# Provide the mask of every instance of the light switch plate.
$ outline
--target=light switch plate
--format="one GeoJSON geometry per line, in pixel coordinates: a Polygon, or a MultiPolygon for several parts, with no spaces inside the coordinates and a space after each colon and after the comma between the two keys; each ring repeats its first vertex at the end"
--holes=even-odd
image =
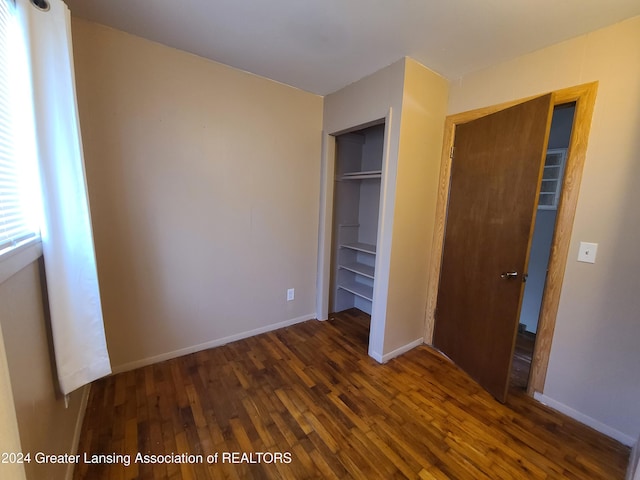
{"type": "Polygon", "coordinates": [[[591,263],[595,263],[598,245],[597,243],[580,242],[578,257],[578,261],[582,262],[591,263]]]}

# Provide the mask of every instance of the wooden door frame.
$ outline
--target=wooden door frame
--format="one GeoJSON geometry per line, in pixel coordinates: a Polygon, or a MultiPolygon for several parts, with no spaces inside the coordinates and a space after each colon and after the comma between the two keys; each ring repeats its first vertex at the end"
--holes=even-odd
{"type": "MultiPolygon", "coordinates": [[[[561,291],[568,254],[579,191],[586,154],[587,146],[598,82],[590,83],[551,92],[554,106],[575,102],[575,111],[565,170],[550,255],[546,282],[543,295],[527,392],[531,397],[535,392],[543,393],[561,291]]],[[[513,106],[539,96],[539,95],[448,116],[445,121],[445,125],[436,210],[436,226],[434,233],[429,276],[425,325],[425,343],[432,344],[435,321],[435,312],[441,268],[451,172],[451,162],[450,153],[453,146],[456,126],[513,106]]]]}

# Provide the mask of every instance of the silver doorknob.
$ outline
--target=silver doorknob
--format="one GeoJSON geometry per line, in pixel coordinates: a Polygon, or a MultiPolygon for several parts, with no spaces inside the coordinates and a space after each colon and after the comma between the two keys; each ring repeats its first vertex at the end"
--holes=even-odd
{"type": "Polygon", "coordinates": [[[516,278],[518,276],[518,272],[504,272],[501,274],[501,278],[506,279],[516,278]]]}

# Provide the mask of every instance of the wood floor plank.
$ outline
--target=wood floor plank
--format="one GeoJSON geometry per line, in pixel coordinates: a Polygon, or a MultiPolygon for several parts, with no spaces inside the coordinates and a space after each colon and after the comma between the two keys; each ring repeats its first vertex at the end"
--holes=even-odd
{"type": "Polygon", "coordinates": [[[93,385],[79,443],[79,454],[132,454],[132,464],[80,463],[74,470],[75,480],[118,479],[294,479],[359,478],[368,480],[402,478],[443,479],[551,479],[610,480],[623,478],[630,449],[536,402],[518,389],[511,390],[507,405],[500,404],[451,363],[429,347],[421,346],[383,365],[367,356],[369,317],[355,309],[335,314],[326,322],[311,321],[100,380],[93,385]],[[135,464],[133,457],[136,453],[162,455],[185,453],[218,458],[216,462],[135,464]],[[274,463],[274,454],[287,455],[274,463]]]}

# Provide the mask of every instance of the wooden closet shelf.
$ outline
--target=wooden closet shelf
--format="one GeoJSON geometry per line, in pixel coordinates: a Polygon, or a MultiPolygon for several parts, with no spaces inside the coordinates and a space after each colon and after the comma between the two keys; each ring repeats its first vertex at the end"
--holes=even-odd
{"type": "Polygon", "coordinates": [[[347,243],[339,245],[342,248],[346,248],[371,254],[376,255],[376,245],[369,244],[358,242],[353,243],[347,243]]]}
{"type": "Polygon", "coordinates": [[[367,300],[372,301],[373,297],[373,287],[365,285],[360,283],[354,282],[341,282],[337,285],[339,289],[345,290],[351,293],[367,300]]]}
{"type": "Polygon", "coordinates": [[[377,179],[381,178],[382,170],[373,170],[371,171],[362,171],[345,173],[340,176],[338,180],[350,180],[371,179],[377,179]]]}
{"type": "Polygon", "coordinates": [[[366,277],[373,279],[374,277],[375,267],[371,266],[357,262],[352,262],[348,263],[339,264],[338,268],[341,268],[366,277]]]}

